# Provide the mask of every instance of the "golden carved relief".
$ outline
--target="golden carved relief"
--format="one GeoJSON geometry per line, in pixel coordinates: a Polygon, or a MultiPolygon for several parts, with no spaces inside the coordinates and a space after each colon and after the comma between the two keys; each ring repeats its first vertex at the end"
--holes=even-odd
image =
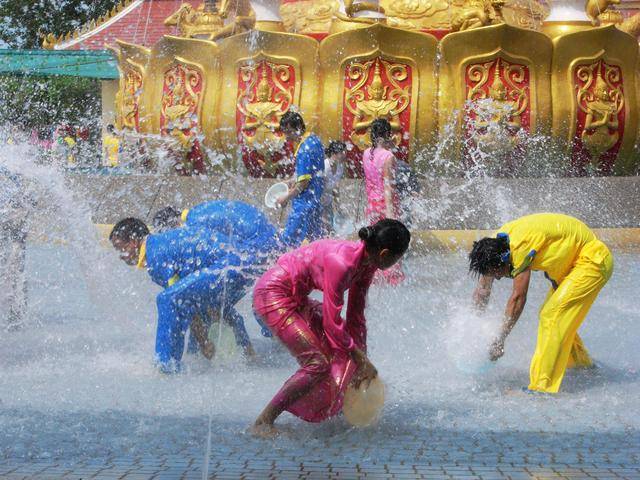
{"type": "Polygon", "coordinates": [[[121,126],[124,128],[137,131],[139,124],[139,102],[141,90],[143,83],[142,73],[130,66],[124,66],[122,70],[123,85],[122,90],[118,92],[121,108],[121,126]]]}
{"type": "Polygon", "coordinates": [[[451,22],[451,31],[460,31],[469,30],[486,26],[504,23],[502,12],[505,2],[504,0],[468,0],[463,8],[454,15],[451,22]]]}
{"type": "Polygon", "coordinates": [[[591,19],[592,25],[596,26],[600,24],[599,16],[605,13],[605,12],[611,5],[615,4],[619,4],[621,0],[587,0],[585,5],[585,9],[587,16],[591,19]]]}
{"type": "Polygon", "coordinates": [[[279,131],[279,124],[280,118],[289,108],[293,101],[294,87],[291,83],[291,67],[287,65],[280,65],[269,62],[261,62],[257,64],[240,66],[240,80],[247,87],[240,91],[237,101],[237,109],[243,116],[243,122],[241,126],[242,139],[245,146],[261,155],[263,161],[261,165],[267,172],[272,173],[276,166],[272,161],[273,153],[280,153],[285,145],[285,138],[279,131]]]}
{"type": "MultiPolygon", "coordinates": [[[[447,12],[450,6],[446,0],[386,0],[381,3],[385,10],[387,17],[387,23],[389,26],[411,30],[434,29],[440,28],[444,29],[449,27],[449,22],[448,18],[435,19],[434,17],[440,12],[447,12]]],[[[448,13],[445,17],[449,17],[448,13]]]]}
{"type": "Polygon", "coordinates": [[[339,2],[336,0],[307,0],[298,2],[286,3],[282,3],[280,7],[280,13],[286,30],[290,32],[299,33],[325,33],[329,31],[333,17],[339,9],[339,2]]]}
{"type": "Polygon", "coordinates": [[[349,79],[357,83],[345,93],[345,106],[353,115],[351,141],[363,152],[370,144],[368,129],[372,122],[378,118],[385,118],[390,122],[394,135],[395,144],[399,144],[401,139],[401,125],[399,116],[410,104],[410,97],[409,86],[403,87],[397,82],[403,82],[409,77],[406,65],[389,62],[379,58],[367,62],[350,64],[347,70],[347,75],[349,79]],[[384,85],[381,75],[381,66],[384,70],[388,85],[384,85]],[[370,78],[373,69],[373,76],[369,85],[365,87],[370,78]]]}
{"type": "Polygon", "coordinates": [[[584,128],[581,134],[582,143],[589,152],[593,162],[599,162],[601,155],[607,152],[617,144],[620,137],[620,125],[618,117],[624,106],[624,95],[622,90],[621,75],[619,67],[608,65],[600,61],[594,64],[580,66],[576,71],[576,77],[582,85],[578,89],[576,97],[578,107],[585,115],[584,128]]]}
{"type": "Polygon", "coordinates": [[[161,106],[161,131],[165,134],[169,134],[177,139],[182,147],[190,149],[192,141],[191,137],[192,129],[198,125],[198,109],[202,87],[202,76],[198,69],[179,63],[166,71],[165,76],[161,106]]]}
{"type": "Polygon", "coordinates": [[[163,22],[168,26],[177,26],[181,36],[189,38],[200,38],[214,41],[252,29],[255,25],[256,16],[249,0],[220,0],[219,4],[214,0],[205,0],[203,4],[196,8],[187,3],[183,3],[178,10],[163,22]],[[232,23],[225,25],[225,20],[233,14],[232,23]]]}
{"type": "Polygon", "coordinates": [[[490,99],[495,109],[491,114],[490,122],[507,127],[513,132],[519,130],[522,125],[521,117],[529,105],[529,94],[527,86],[523,84],[525,80],[525,69],[523,65],[510,64],[499,58],[494,62],[490,62],[478,65],[474,65],[469,68],[468,77],[472,86],[467,95],[467,100],[474,101],[485,99],[490,99]],[[491,85],[486,90],[485,88],[489,80],[490,70],[494,66],[491,85]]]}

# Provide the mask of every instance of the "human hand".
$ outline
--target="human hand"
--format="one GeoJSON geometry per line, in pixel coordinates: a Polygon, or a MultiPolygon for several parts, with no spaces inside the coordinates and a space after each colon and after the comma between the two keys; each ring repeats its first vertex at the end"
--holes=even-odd
{"type": "Polygon", "coordinates": [[[496,361],[504,355],[504,340],[500,339],[496,339],[491,345],[489,351],[489,357],[491,361],[496,361]]]}
{"type": "Polygon", "coordinates": [[[286,194],[276,199],[275,203],[277,208],[284,208],[287,204],[289,200],[288,194],[287,196],[286,194]]]}
{"type": "Polygon", "coordinates": [[[214,357],[215,353],[215,347],[212,341],[207,340],[204,344],[202,348],[202,352],[203,356],[209,360],[210,360],[214,357]]]}
{"type": "Polygon", "coordinates": [[[363,382],[366,382],[365,387],[367,389],[372,380],[377,377],[378,373],[374,365],[370,362],[368,358],[365,357],[361,360],[356,360],[358,368],[351,382],[354,387],[358,389],[363,382]]]}

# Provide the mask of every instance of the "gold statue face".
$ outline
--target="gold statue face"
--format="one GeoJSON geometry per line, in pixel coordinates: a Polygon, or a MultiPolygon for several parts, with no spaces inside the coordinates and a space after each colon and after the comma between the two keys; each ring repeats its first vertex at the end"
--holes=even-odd
{"type": "Polygon", "coordinates": [[[492,85],[489,92],[492,99],[498,101],[505,101],[507,98],[507,93],[505,85],[501,82],[492,85]]]}
{"type": "Polygon", "coordinates": [[[261,81],[258,85],[256,92],[256,96],[258,101],[261,102],[267,102],[269,99],[270,95],[269,86],[267,82],[265,82],[261,81]]]}
{"type": "Polygon", "coordinates": [[[374,82],[368,87],[368,91],[370,99],[378,101],[383,100],[384,96],[384,87],[380,84],[374,82]]]}

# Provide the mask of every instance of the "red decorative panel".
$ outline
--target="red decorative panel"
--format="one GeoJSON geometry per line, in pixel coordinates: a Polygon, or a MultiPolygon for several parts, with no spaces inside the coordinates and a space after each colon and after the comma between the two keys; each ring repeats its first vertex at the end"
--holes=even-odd
{"type": "Polygon", "coordinates": [[[295,88],[295,68],[287,64],[279,64],[263,60],[240,65],[238,72],[238,90],[236,106],[236,127],[238,142],[241,146],[243,161],[251,176],[258,177],[278,177],[293,174],[293,167],[290,148],[279,128],[279,120],[294,102],[295,88]]]}
{"type": "Polygon", "coordinates": [[[575,172],[579,174],[592,173],[609,174],[612,170],[622,142],[625,128],[625,99],[624,94],[622,72],[619,66],[607,64],[603,59],[593,63],[576,65],[573,74],[574,89],[577,105],[575,133],[572,154],[572,161],[575,172]]]}
{"type": "Polygon", "coordinates": [[[467,65],[465,72],[466,98],[464,129],[465,141],[465,158],[469,164],[477,161],[476,154],[487,154],[492,160],[500,163],[496,165],[484,165],[497,174],[514,174],[514,160],[524,153],[524,146],[520,140],[523,133],[530,133],[531,123],[530,71],[528,66],[514,63],[499,57],[491,61],[467,65]]]}
{"type": "Polygon", "coordinates": [[[198,110],[203,89],[203,80],[201,72],[195,68],[178,62],[165,72],[161,104],[160,129],[161,135],[169,135],[178,136],[179,131],[186,136],[190,136],[198,125],[198,110]]]}
{"type": "Polygon", "coordinates": [[[404,160],[408,159],[410,141],[412,80],[412,66],[379,57],[365,61],[352,61],[345,66],[342,121],[343,139],[354,145],[348,154],[350,173],[357,176],[362,176],[362,154],[370,145],[369,128],[374,119],[385,118],[390,122],[394,133],[394,140],[397,146],[396,157],[404,160]]]}
{"type": "Polygon", "coordinates": [[[136,131],[139,131],[139,102],[142,91],[143,83],[143,76],[139,71],[131,67],[124,67],[122,72],[123,78],[123,90],[120,92],[121,96],[121,127],[136,131]]]}

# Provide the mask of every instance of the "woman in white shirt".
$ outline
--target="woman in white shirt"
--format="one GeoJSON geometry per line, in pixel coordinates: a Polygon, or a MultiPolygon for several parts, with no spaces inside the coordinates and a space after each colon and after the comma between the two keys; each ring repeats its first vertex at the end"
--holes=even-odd
{"type": "Polygon", "coordinates": [[[344,173],[344,162],[346,158],[346,146],[344,142],[338,141],[331,141],[325,150],[324,171],[324,190],[321,198],[323,227],[325,235],[329,236],[335,232],[334,223],[334,211],[333,204],[338,201],[338,185],[344,173]]]}

